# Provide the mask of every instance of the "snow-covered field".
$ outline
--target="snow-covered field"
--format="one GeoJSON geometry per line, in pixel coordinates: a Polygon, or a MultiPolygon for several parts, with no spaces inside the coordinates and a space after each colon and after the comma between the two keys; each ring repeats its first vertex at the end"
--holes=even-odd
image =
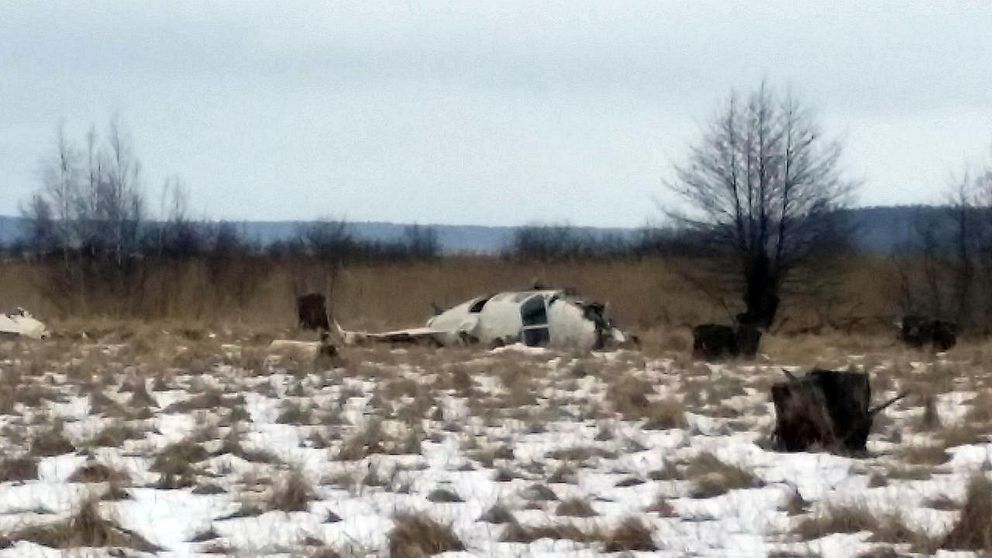
{"type": "Polygon", "coordinates": [[[865,457],[773,452],[769,439],[774,421],[768,390],[790,361],[705,365],[676,354],[648,357],[636,352],[577,355],[516,347],[488,351],[366,348],[349,349],[334,361],[265,353],[261,344],[220,342],[87,344],[62,339],[45,343],[4,342],[0,373],[0,556],[144,555],[422,556],[446,549],[449,556],[824,556],[976,555],[945,537],[958,521],[969,481],[992,470],[992,376],[983,370],[981,359],[953,352],[936,360],[919,353],[850,356],[849,362],[870,372],[876,402],[909,388],[914,394],[886,410],[876,421],[865,457]]]}

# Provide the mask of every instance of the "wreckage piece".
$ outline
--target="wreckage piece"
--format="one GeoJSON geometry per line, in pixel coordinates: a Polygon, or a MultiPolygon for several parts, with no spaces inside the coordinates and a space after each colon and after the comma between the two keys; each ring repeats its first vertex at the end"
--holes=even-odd
{"type": "Polygon", "coordinates": [[[693,353],[695,357],[711,361],[741,356],[748,357],[754,357],[757,353],[760,343],[761,331],[752,326],[742,324],[735,327],[718,324],[703,324],[693,328],[693,353]]]}
{"type": "Polygon", "coordinates": [[[298,324],[301,329],[308,330],[318,330],[329,331],[330,329],[326,307],[326,299],[323,294],[315,293],[310,293],[297,297],[296,306],[298,317],[298,324]]]}
{"type": "Polygon", "coordinates": [[[337,347],[333,342],[328,331],[321,332],[320,340],[316,342],[284,339],[276,339],[270,342],[267,348],[267,352],[271,355],[288,355],[298,357],[304,359],[315,360],[323,358],[328,359],[334,359],[339,356],[337,347]]]}
{"type": "Polygon", "coordinates": [[[346,344],[368,342],[413,343],[419,342],[440,346],[478,344],[493,347],[519,343],[536,347],[554,347],[585,350],[596,350],[616,348],[628,342],[628,338],[607,316],[606,305],[594,302],[586,302],[563,290],[544,289],[506,292],[474,298],[437,314],[428,321],[425,327],[378,333],[346,331],[336,324],[337,333],[346,344]]]}
{"type": "Polygon", "coordinates": [[[900,339],[909,346],[916,348],[921,348],[928,346],[939,352],[944,352],[956,345],[958,332],[958,325],[952,322],[915,315],[906,315],[898,323],[900,339]]]}
{"type": "Polygon", "coordinates": [[[0,315],[0,335],[9,336],[18,336],[27,337],[33,339],[46,339],[50,336],[47,328],[43,323],[35,318],[28,312],[21,308],[17,308],[15,311],[5,314],[0,315]]]}
{"type": "Polygon", "coordinates": [[[776,425],[774,434],[778,449],[791,452],[821,450],[842,453],[859,454],[866,451],[866,443],[875,415],[882,410],[905,396],[901,395],[875,408],[869,408],[871,394],[867,373],[849,372],[816,369],[801,377],[797,377],[785,370],[788,381],[777,383],[770,388],[776,414],[776,425]]]}

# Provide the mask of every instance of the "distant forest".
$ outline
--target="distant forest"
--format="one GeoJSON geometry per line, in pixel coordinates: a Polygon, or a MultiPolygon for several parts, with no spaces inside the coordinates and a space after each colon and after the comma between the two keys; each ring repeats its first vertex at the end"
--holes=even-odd
{"type": "MultiPolygon", "coordinates": [[[[947,220],[947,208],[934,206],[889,206],[845,209],[843,213],[849,215],[855,225],[854,246],[862,254],[887,255],[913,242],[921,228],[934,220],[947,220]]],[[[436,234],[438,248],[444,253],[500,254],[511,248],[516,234],[529,227],[458,225],[428,225],[436,234]]],[[[250,221],[230,223],[244,239],[263,247],[292,240],[307,223],[300,221],[250,221]]],[[[349,232],[356,238],[369,241],[387,243],[402,241],[410,225],[379,222],[348,222],[349,232]]],[[[617,228],[569,227],[572,233],[602,239],[614,239],[632,242],[646,234],[643,229],[617,228]]],[[[22,217],[0,216],[0,243],[8,247],[16,244],[23,239],[28,228],[27,221],[22,217]]]]}

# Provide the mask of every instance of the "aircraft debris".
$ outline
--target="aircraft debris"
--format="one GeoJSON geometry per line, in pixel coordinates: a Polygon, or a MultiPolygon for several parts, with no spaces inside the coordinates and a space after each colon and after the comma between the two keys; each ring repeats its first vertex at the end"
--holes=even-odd
{"type": "Polygon", "coordinates": [[[588,350],[614,349],[635,341],[615,326],[608,317],[605,304],[585,301],[564,290],[546,289],[504,292],[471,299],[432,317],[424,327],[377,333],[346,331],[335,322],[337,333],[345,344],[359,344],[365,342],[414,343],[420,342],[441,346],[480,344],[491,347],[496,347],[519,343],[534,347],[555,347],[588,350]]]}
{"type": "Polygon", "coordinates": [[[0,335],[10,335],[21,336],[36,339],[46,339],[50,336],[47,328],[43,323],[35,318],[28,312],[22,308],[18,307],[15,311],[5,314],[0,315],[0,335]]]}

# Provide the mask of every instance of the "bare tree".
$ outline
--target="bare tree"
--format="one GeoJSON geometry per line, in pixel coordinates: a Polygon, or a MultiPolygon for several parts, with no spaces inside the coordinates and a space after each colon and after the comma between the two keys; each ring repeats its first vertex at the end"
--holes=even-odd
{"type": "Polygon", "coordinates": [[[964,328],[989,330],[991,325],[992,295],[988,294],[992,285],[992,163],[976,172],[968,171],[948,182],[945,206],[922,208],[917,214],[913,238],[893,256],[893,270],[899,285],[897,304],[902,313],[925,313],[931,316],[954,320],[964,328]]]}
{"type": "Polygon", "coordinates": [[[87,133],[85,153],[77,148],[67,136],[63,125],[58,128],[53,156],[42,160],[42,185],[22,211],[28,220],[34,243],[29,249],[42,256],[59,254],[59,264],[50,266],[49,281],[53,297],[57,294],[64,306],[73,298],[84,312],[88,301],[97,290],[113,296],[114,300],[135,299],[140,288],[139,265],[139,237],[143,215],[143,198],[139,176],[140,166],[128,138],[115,120],[111,124],[106,143],[101,142],[93,128],[87,133]]]}
{"type": "Polygon", "coordinates": [[[779,95],[763,84],[744,100],[732,93],[683,164],[677,166],[669,188],[685,201],[690,209],[684,213],[672,213],[706,253],[719,263],[717,270],[722,282],[732,279],[736,291],[742,294],[744,311],[737,316],[740,323],[766,328],[775,320],[782,290],[804,270],[826,271],[823,256],[837,248],[849,232],[838,210],[846,205],[854,184],[843,178],[839,164],[842,148],[840,142],[825,138],[810,110],[791,94],[779,95]]]}

